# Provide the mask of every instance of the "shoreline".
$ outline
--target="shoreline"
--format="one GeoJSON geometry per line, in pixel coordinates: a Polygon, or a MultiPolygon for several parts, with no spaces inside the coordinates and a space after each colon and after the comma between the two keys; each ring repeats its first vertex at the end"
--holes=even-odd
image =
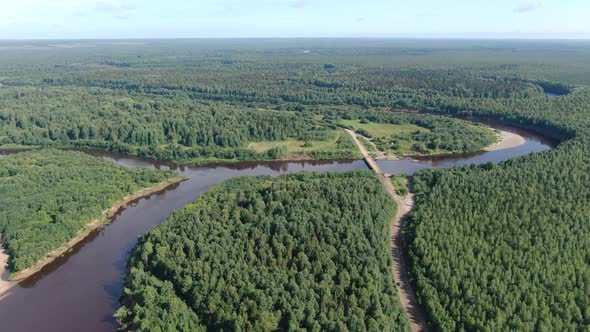
{"type": "MultiPolygon", "coordinates": [[[[0,295],[5,291],[5,288],[11,284],[11,282],[9,279],[10,275],[9,271],[5,268],[8,261],[9,256],[8,255],[5,251],[4,249],[0,249],[0,295]]],[[[2,297],[0,296],[0,300],[2,297]]]]}
{"type": "MultiPolygon", "coordinates": [[[[294,155],[282,157],[277,159],[248,160],[237,160],[233,159],[223,160],[201,160],[184,162],[148,159],[132,154],[121,154],[121,157],[136,158],[152,162],[158,162],[167,165],[172,165],[177,167],[190,166],[227,166],[250,163],[294,162],[317,161],[329,161],[348,160],[350,159],[316,159],[307,155],[294,155]]],[[[494,129],[498,131],[499,141],[472,153],[477,152],[489,152],[517,147],[526,143],[526,139],[522,135],[499,129],[494,129]]],[[[422,158],[462,155],[466,153],[435,154],[419,155],[401,156],[391,153],[386,153],[377,149],[375,160],[405,160],[416,161],[422,158]]],[[[119,154],[119,153],[106,150],[86,148],[68,147],[56,147],[59,149],[84,152],[93,155],[92,152],[112,154],[119,154]]],[[[0,155],[2,151],[12,153],[23,152],[38,148],[45,148],[40,146],[28,147],[12,147],[0,146],[0,155]]],[[[350,160],[363,160],[362,155],[355,159],[350,160]]],[[[366,139],[374,146],[376,145],[369,139],[363,136],[366,139]]]]}
{"type": "Polygon", "coordinates": [[[525,144],[526,140],[523,136],[510,132],[502,130],[499,130],[499,136],[500,140],[498,142],[484,148],[481,150],[488,152],[501,150],[511,148],[517,147],[525,144]]]}
{"type": "Polygon", "coordinates": [[[73,239],[62,245],[58,248],[50,252],[34,266],[18,272],[12,275],[5,267],[9,257],[5,250],[0,250],[0,299],[13,287],[23,280],[35,274],[83,240],[92,232],[111,222],[113,216],[123,208],[127,207],[131,202],[151,195],[160,192],[173,185],[186,180],[185,178],[178,177],[174,177],[158,184],[158,185],[141,189],[129,195],[118,201],[111,207],[101,212],[101,217],[92,220],[84,226],[73,239]]]}

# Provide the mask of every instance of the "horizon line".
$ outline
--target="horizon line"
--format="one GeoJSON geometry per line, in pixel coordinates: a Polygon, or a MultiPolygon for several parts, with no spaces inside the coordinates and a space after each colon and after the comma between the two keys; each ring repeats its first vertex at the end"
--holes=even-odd
{"type": "Polygon", "coordinates": [[[344,40],[349,39],[388,40],[496,40],[547,41],[590,41],[590,36],[569,36],[559,37],[526,35],[520,36],[438,36],[423,36],[417,35],[415,36],[319,36],[315,37],[303,36],[286,37],[268,36],[263,36],[249,37],[245,36],[227,37],[68,37],[48,38],[44,37],[32,38],[4,38],[0,37],[0,42],[11,41],[94,41],[128,40],[257,40],[267,40],[271,39],[276,40],[302,40],[339,39],[344,40]]]}

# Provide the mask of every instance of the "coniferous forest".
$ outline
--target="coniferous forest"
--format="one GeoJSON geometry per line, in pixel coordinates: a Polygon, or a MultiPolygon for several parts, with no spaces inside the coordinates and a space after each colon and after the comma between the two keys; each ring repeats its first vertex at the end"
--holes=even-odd
{"type": "Polygon", "coordinates": [[[9,255],[9,268],[11,272],[17,272],[32,266],[53,250],[72,239],[89,221],[101,217],[101,211],[109,208],[117,201],[129,194],[143,188],[152,186],[174,176],[172,172],[163,172],[144,169],[127,169],[107,161],[78,152],[69,152],[51,149],[23,152],[0,160],[0,230],[4,247],[9,255]]]}
{"type": "Polygon", "coordinates": [[[247,177],[234,179],[212,189],[194,203],[175,213],[163,224],[142,238],[132,254],[122,309],[117,312],[124,329],[146,331],[204,331],[209,330],[258,331],[291,330],[407,331],[408,323],[399,304],[394,283],[391,277],[388,231],[395,206],[375,175],[366,171],[327,174],[303,173],[276,178],[264,177],[247,177]]]}
{"type": "MultiPolygon", "coordinates": [[[[108,41],[78,42],[70,48],[39,41],[23,47],[16,42],[0,42],[0,144],[59,147],[82,147],[179,162],[266,160],[305,155],[312,158],[359,158],[353,142],[342,130],[354,126],[392,125],[415,129],[405,133],[387,132],[371,139],[380,150],[401,154],[408,145],[414,154],[476,152],[496,139],[486,126],[474,126],[470,121],[484,121],[529,130],[556,141],[553,149],[494,164],[423,170],[408,179],[416,201],[403,230],[410,279],[432,331],[587,331],[590,325],[590,44],[585,41],[557,41],[320,39],[312,40],[150,40],[124,45],[108,41]]],[[[389,270],[388,222],[395,207],[367,172],[342,175],[299,174],[278,178],[243,178],[220,185],[143,237],[133,252],[119,317],[125,330],[212,329],[406,330],[407,326],[389,270]]],[[[5,246],[17,245],[24,254],[11,263],[21,269],[81,226],[62,215],[90,216],[79,205],[87,195],[95,211],[132,189],[170,175],[145,171],[127,171],[102,163],[99,172],[86,167],[97,162],[52,151],[0,159],[4,181],[17,181],[10,172],[24,171],[26,186],[7,186],[1,197],[4,219],[0,220],[5,246]],[[52,156],[70,161],[46,177],[37,164],[52,156]],[[69,163],[83,173],[66,186],[46,187],[48,179],[70,179],[69,163]],[[24,193],[48,193],[55,198],[44,211],[24,193]]]]}

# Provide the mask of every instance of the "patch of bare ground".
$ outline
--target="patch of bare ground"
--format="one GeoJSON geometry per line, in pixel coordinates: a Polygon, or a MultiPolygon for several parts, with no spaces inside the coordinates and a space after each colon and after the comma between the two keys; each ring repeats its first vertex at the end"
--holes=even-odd
{"type": "Polygon", "coordinates": [[[483,151],[494,151],[517,147],[522,145],[526,142],[525,138],[517,134],[501,130],[499,132],[499,141],[483,149],[483,151]]]}

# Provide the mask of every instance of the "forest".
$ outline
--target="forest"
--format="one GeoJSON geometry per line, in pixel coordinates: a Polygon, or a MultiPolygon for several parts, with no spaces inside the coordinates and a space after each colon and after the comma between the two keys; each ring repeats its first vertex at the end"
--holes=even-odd
{"type": "Polygon", "coordinates": [[[94,87],[88,88],[21,87],[0,89],[0,144],[37,145],[55,147],[79,147],[99,149],[140,156],[145,158],[190,163],[279,159],[301,154],[318,159],[359,159],[353,144],[339,141],[349,139],[335,130],[343,125],[336,118],[347,119],[362,117],[362,121],[395,124],[413,124],[424,130],[403,134],[391,132],[385,136],[376,138],[377,145],[382,150],[404,155],[419,155],[472,152],[494,143],[495,134],[462,120],[424,114],[368,111],[364,112],[323,110],[317,111],[282,111],[229,106],[218,102],[204,101],[196,102],[184,93],[178,93],[173,97],[148,94],[132,94],[128,92],[94,87]],[[279,142],[305,142],[286,150],[279,142]],[[260,143],[270,148],[259,150],[248,147],[260,143]],[[304,149],[306,142],[323,148],[304,149]]]}
{"type": "MultiPolygon", "coordinates": [[[[368,124],[415,126],[418,119],[455,118],[486,121],[531,130],[560,142],[554,149],[497,164],[421,171],[408,181],[417,201],[404,231],[404,247],[410,266],[410,277],[433,330],[582,331],[590,326],[590,244],[588,175],[590,171],[590,43],[581,41],[346,40],[310,40],[145,41],[127,46],[94,42],[87,47],[57,48],[40,42],[24,47],[0,41],[0,142],[26,145],[81,146],[176,161],[215,160],[254,160],[280,158],[286,153],[284,148],[257,151],[247,148],[251,143],[273,143],[289,140],[312,146],[335,139],[330,135],[347,121],[368,124]],[[545,93],[561,95],[551,99],[545,93]]],[[[242,312],[203,307],[203,295],[192,285],[196,281],[214,287],[209,279],[194,279],[188,264],[174,264],[176,255],[183,259],[197,238],[187,242],[189,247],[167,247],[158,241],[178,233],[180,238],[203,236],[183,231],[183,220],[193,218],[188,207],[145,237],[133,254],[124,309],[118,315],[130,331],[143,326],[166,328],[166,322],[179,322],[177,327],[216,326],[230,320],[249,325],[245,317],[264,316],[263,321],[273,327],[279,314],[274,311],[242,312]],[[156,243],[162,247],[162,255],[155,254],[156,243]],[[162,268],[174,263],[170,275],[162,268]]],[[[474,141],[474,128],[465,129],[452,120],[446,120],[450,126],[438,133],[414,130],[397,139],[401,149],[407,140],[423,142],[426,148],[458,139],[449,150],[478,149],[492,137],[485,135],[474,141]],[[447,132],[454,127],[459,135],[447,132]]],[[[354,146],[344,139],[335,150],[315,152],[324,157],[349,157],[354,146]]],[[[207,300],[214,304],[236,296],[232,288],[207,300]]],[[[250,188],[252,180],[241,180],[234,187],[250,188]]],[[[394,143],[393,133],[382,138],[382,145],[394,143]]],[[[279,298],[256,292],[255,297],[269,300],[279,298]]],[[[231,245],[215,250],[226,255],[231,245]]],[[[254,207],[238,217],[245,218],[255,211],[254,207]]],[[[396,308],[389,321],[398,319],[396,308]]],[[[207,209],[197,203],[192,209],[207,209]]],[[[243,278],[226,272],[226,277],[243,278]]],[[[323,316],[314,321],[322,325],[323,316]]]]}
{"type": "Polygon", "coordinates": [[[413,279],[420,298],[431,318],[433,326],[441,330],[583,330],[590,322],[590,283],[589,247],[590,227],[587,218],[590,212],[590,193],[587,186],[590,167],[587,149],[590,124],[587,117],[590,92],[585,88],[579,88],[566,97],[561,97],[552,102],[530,104],[528,108],[518,107],[518,103],[497,103],[473,112],[478,116],[501,119],[564,137],[573,137],[552,151],[519,158],[495,165],[424,171],[414,175],[412,189],[416,194],[416,207],[411,216],[406,238],[413,279]]]}
{"type": "Polygon", "coordinates": [[[329,174],[301,173],[279,177],[244,177],[230,180],[213,188],[194,203],[172,214],[167,221],[141,238],[131,257],[121,309],[117,313],[124,330],[151,331],[194,331],[219,330],[246,331],[302,330],[317,331],[409,331],[409,324],[399,304],[395,286],[391,277],[388,230],[395,206],[375,175],[367,170],[329,174]]]}
{"type": "MultiPolygon", "coordinates": [[[[252,141],[280,141],[289,139],[326,141],[332,138],[330,129],[324,124],[296,113],[245,109],[196,103],[189,98],[181,95],[171,98],[146,95],[130,95],[124,92],[93,88],[89,89],[33,88],[20,88],[15,91],[11,89],[0,89],[0,144],[7,143],[30,145],[78,147],[94,148],[136,155],[150,159],[171,160],[182,162],[214,161],[219,159],[228,160],[246,160],[277,159],[285,156],[281,149],[272,149],[259,153],[245,148],[245,144],[252,141]]],[[[343,149],[336,151],[319,151],[343,158],[354,158],[353,149],[343,149]]]]}
{"type": "Polygon", "coordinates": [[[143,188],[155,185],[174,176],[173,172],[167,172],[144,169],[127,169],[108,161],[78,152],[71,152],[52,149],[43,149],[20,153],[8,157],[0,158],[0,207],[0,230],[2,245],[9,255],[9,271],[16,272],[31,267],[50,252],[69,241],[90,221],[100,217],[102,212],[127,195],[143,188]]]}

